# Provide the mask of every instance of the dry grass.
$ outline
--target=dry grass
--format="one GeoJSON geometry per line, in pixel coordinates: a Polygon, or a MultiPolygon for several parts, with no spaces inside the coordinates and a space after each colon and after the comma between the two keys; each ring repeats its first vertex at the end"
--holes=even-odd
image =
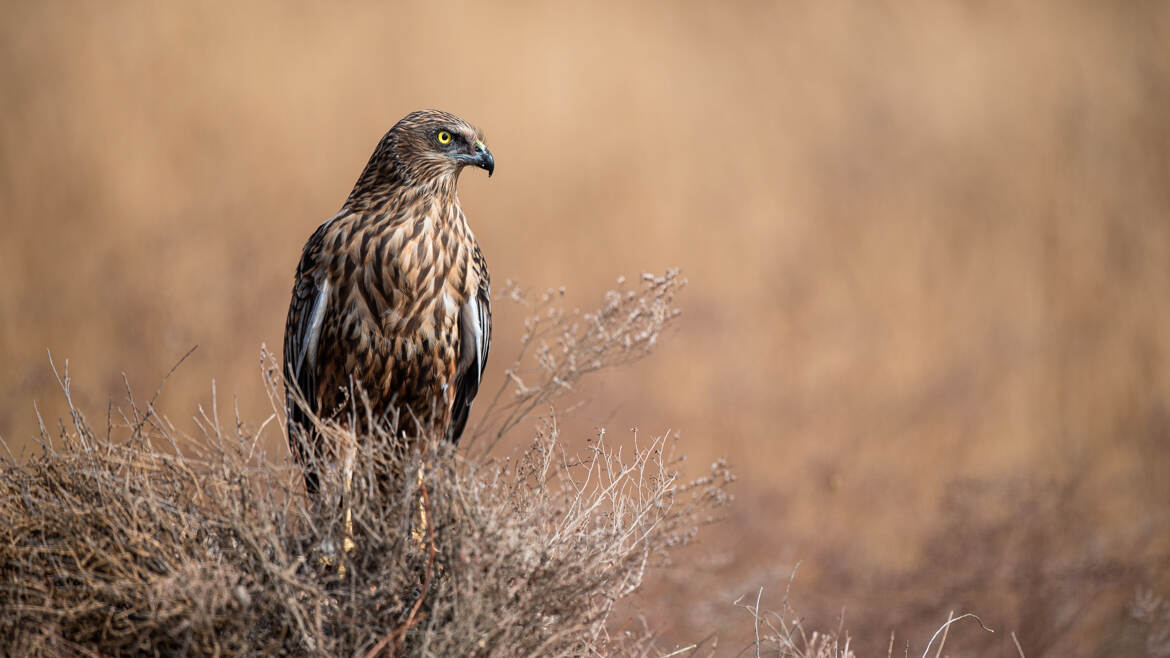
{"type": "MultiPolygon", "coordinates": [[[[269,466],[252,451],[255,436],[244,430],[206,439],[197,455],[171,455],[153,446],[169,438],[168,430],[149,414],[141,430],[122,446],[97,438],[85,422],[58,437],[56,447],[25,464],[3,463],[0,628],[9,650],[22,654],[278,654],[363,655],[379,644],[412,655],[569,655],[612,650],[608,629],[613,604],[639,587],[646,568],[686,541],[722,498],[725,470],[686,486],[678,482],[661,438],[632,451],[597,442],[588,454],[569,456],[553,432],[540,436],[516,467],[472,464],[445,447],[401,462],[366,439],[356,453],[355,494],[344,497],[353,514],[355,550],[326,565],[316,557],[321,546],[340,546],[346,534],[340,505],[315,505],[300,494],[296,471],[269,466]],[[362,495],[388,473],[417,473],[422,464],[432,538],[413,540],[420,486],[413,478],[400,479],[389,500],[362,495]]],[[[342,480],[335,470],[327,480],[337,494],[342,480]]]]}
{"type": "MultiPolygon", "coordinates": [[[[618,606],[640,590],[652,568],[667,565],[730,500],[726,488],[734,479],[725,463],[716,461],[705,476],[683,483],[678,472],[677,437],[667,434],[614,442],[603,429],[578,450],[562,438],[556,408],[588,374],[630,363],[648,354],[679,315],[673,300],[685,281],[673,270],[606,293],[597,311],[565,309],[562,289],[531,296],[510,283],[501,295],[529,312],[517,357],[463,452],[437,441],[409,454],[395,450],[392,427],[357,438],[335,424],[318,427],[337,445],[350,446],[341,464],[321,464],[322,492],[311,501],[304,494],[299,470],[264,451],[263,438],[282,426],[274,358],[264,354],[264,377],[275,412],[254,428],[236,410],[225,423],[217,406],[198,412],[199,435],[182,437],[156,407],[160,391],[147,403],[136,403],[128,387],[125,413],[108,409],[103,433],[75,403],[68,367],[57,377],[70,416],[53,430],[40,423],[41,454],[25,461],[0,459],[0,633],[7,651],[24,655],[226,654],[363,655],[722,655],[716,637],[666,653],[653,629],[618,606]],[[492,448],[526,421],[536,423],[535,435],[517,457],[495,457],[492,448]]],[[[939,567],[875,581],[885,591],[928,586],[937,598],[958,599],[1001,586],[1034,592],[1016,615],[1036,656],[1060,649],[1062,636],[1095,609],[1082,596],[1154,576],[1116,561],[1036,562],[1033,556],[1055,554],[1054,544],[1091,529],[1067,523],[1076,492],[1066,488],[971,483],[953,490],[946,502],[951,523],[926,545],[926,563],[939,567]],[[1010,498],[1006,517],[995,497],[1010,498]]],[[[854,658],[842,611],[835,632],[810,631],[789,605],[791,578],[778,613],[765,609],[762,589],[733,603],[750,615],[753,639],[743,652],[787,658],[854,658]]],[[[1151,592],[1134,599],[1128,620],[1140,628],[1117,641],[1150,656],[1166,656],[1168,605],[1151,592]]],[[[922,655],[942,655],[952,624],[975,615],[952,615],[928,640],[922,655]]],[[[904,610],[896,628],[938,612],[925,606],[904,610]]],[[[1021,656],[1025,651],[1013,630],[1008,636],[1021,656]]],[[[891,633],[887,656],[897,648],[891,633]]]]}
{"type": "Polygon", "coordinates": [[[850,647],[850,639],[843,629],[843,616],[837,630],[831,633],[823,633],[816,631],[806,631],[802,622],[789,607],[789,596],[796,573],[794,569],[784,593],[781,611],[777,612],[761,608],[764,591],[763,586],[757,591],[753,604],[744,601],[743,596],[734,604],[747,612],[753,620],[754,640],[753,647],[758,658],[762,655],[773,656],[780,658],[857,658],[850,647]]]}
{"type": "MultiPolygon", "coordinates": [[[[645,632],[614,631],[613,606],[639,588],[648,568],[663,563],[727,502],[728,468],[717,462],[706,477],[681,483],[671,437],[637,437],[622,446],[602,433],[578,453],[560,439],[555,413],[547,413],[528,449],[515,459],[469,459],[447,444],[433,442],[411,455],[389,449],[395,435],[382,430],[354,441],[341,427],[321,426],[331,440],[352,447],[353,487],[347,487],[343,467],[324,468],[321,495],[312,501],[303,495],[298,468],[274,465],[259,443],[279,413],[252,429],[238,415],[224,424],[216,408],[200,416],[201,436],[180,438],[152,402],[134,405],[102,434],[73,403],[68,369],[59,380],[72,417],[53,431],[42,425],[42,453],[26,462],[0,461],[0,632],[11,652],[26,655],[220,654],[399,655],[575,655],[650,652],[653,639],[645,632]],[[430,522],[420,526],[419,504],[430,522]]],[[[579,316],[556,309],[545,296],[524,345],[534,351],[536,366],[516,388],[511,402],[490,405],[505,419],[497,434],[529,418],[538,403],[549,404],[585,374],[644,355],[676,314],[671,301],[682,280],[672,273],[634,289],[610,293],[599,312],[579,316]]],[[[276,364],[267,357],[266,375],[274,401],[276,364]]]]}

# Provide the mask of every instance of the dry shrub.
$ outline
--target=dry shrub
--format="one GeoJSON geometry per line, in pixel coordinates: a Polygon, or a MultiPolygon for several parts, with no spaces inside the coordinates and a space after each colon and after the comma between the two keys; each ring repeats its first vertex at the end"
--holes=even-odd
{"type": "MultiPolygon", "coordinates": [[[[356,439],[337,426],[321,426],[330,438],[350,447],[353,467],[351,487],[340,467],[323,468],[321,496],[307,499],[298,469],[263,453],[261,437],[279,425],[280,411],[253,429],[239,418],[224,425],[216,408],[200,415],[201,435],[183,438],[151,403],[130,404],[118,423],[107,419],[104,436],[72,402],[67,367],[60,381],[72,418],[52,432],[42,425],[42,453],[23,462],[11,457],[0,461],[0,630],[10,653],[29,655],[213,654],[384,655],[566,655],[650,652],[653,644],[646,629],[611,634],[614,604],[639,588],[647,568],[666,559],[727,501],[728,468],[717,462],[708,476],[685,485],[677,480],[672,439],[633,437],[632,445],[618,446],[603,433],[577,453],[560,439],[554,414],[547,415],[529,448],[516,459],[471,458],[436,440],[409,454],[387,449],[392,435],[380,431],[356,439]]],[[[644,355],[676,314],[670,303],[683,280],[670,273],[611,294],[598,312],[583,315],[553,309],[551,296],[542,297],[523,347],[537,365],[520,358],[511,372],[514,396],[497,395],[481,434],[495,440],[592,371],[644,355]]],[[[266,378],[280,371],[265,357],[266,378]]]]}
{"type": "Polygon", "coordinates": [[[521,421],[543,406],[573,389],[575,383],[585,376],[604,369],[624,365],[648,355],[665,329],[679,316],[679,310],[673,306],[675,294],[687,283],[675,268],[661,276],[642,274],[640,288],[635,289],[622,277],[618,279],[618,289],[607,291],[598,310],[587,312],[563,307],[565,288],[549,289],[538,295],[531,295],[511,281],[505,282],[501,297],[525,309],[527,313],[517,355],[505,373],[506,379],[491,399],[482,422],[465,442],[474,443],[481,439],[489,441],[479,454],[486,454],[521,421]]]}
{"type": "Polygon", "coordinates": [[[755,637],[753,644],[756,656],[766,655],[781,658],[857,658],[850,645],[850,638],[843,628],[843,617],[839,619],[838,629],[834,632],[825,633],[806,630],[802,621],[789,606],[789,593],[797,572],[795,568],[785,591],[780,612],[760,608],[765,588],[758,589],[753,604],[745,603],[743,596],[734,604],[747,612],[753,620],[755,637]]]}

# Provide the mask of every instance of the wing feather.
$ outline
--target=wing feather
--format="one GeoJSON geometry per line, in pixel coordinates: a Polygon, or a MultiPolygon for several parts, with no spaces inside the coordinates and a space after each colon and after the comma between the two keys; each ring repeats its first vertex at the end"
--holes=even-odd
{"type": "Polygon", "coordinates": [[[316,439],[310,414],[318,413],[316,393],[319,368],[317,358],[322,328],[328,308],[332,287],[321,267],[321,251],[330,220],[320,226],[306,244],[297,269],[286,326],[283,359],[286,390],[286,410],[288,422],[288,442],[304,468],[307,487],[311,494],[316,492],[318,485],[317,473],[310,467],[313,461],[312,447],[316,439]]]}
{"type": "Polygon", "coordinates": [[[457,368],[455,396],[452,412],[452,421],[448,428],[447,438],[457,444],[465,428],[473,401],[478,391],[489,352],[491,335],[490,283],[486,271],[482,266],[482,256],[476,253],[476,261],[481,267],[481,281],[476,294],[469,298],[460,311],[460,354],[457,368]]]}

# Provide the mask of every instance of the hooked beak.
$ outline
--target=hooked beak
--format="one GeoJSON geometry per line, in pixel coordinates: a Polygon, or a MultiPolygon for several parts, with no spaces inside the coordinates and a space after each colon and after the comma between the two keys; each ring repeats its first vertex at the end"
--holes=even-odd
{"type": "Polygon", "coordinates": [[[494,172],[495,165],[493,156],[490,151],[482,141],[477,141],[476,146],[476,155],[470,158],[469,162],[487,171],[490,178],[494,172]]]}
{"type": "Polygon", "coordinates": [[[467,165],[474,165],[487,171],[490,178],[494,171],[495,166],[494,159],[490,151],[482,141],[477,141],[475,145],[475,153],[454,155],[453,157],[467,165]]]}

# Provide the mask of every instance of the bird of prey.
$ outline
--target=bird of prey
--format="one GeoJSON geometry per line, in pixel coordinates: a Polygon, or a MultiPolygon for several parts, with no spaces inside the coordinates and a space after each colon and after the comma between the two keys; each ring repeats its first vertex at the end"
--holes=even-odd
{"type": "Polygon", "coordinates": [[[435,436],[458,442],[480,383],[489,348],[491,328],[489,277],[483,254],[462,211],[456,189],[461,170],[470,165],[494,172],[494,159],[479,130],[453,114],[433,109],[410,113],[385,133],[338,214],[322,223],[305,244],[296,272],[286,327],[283,360],[290,445],[304,468],[307,490],[316,494],[320,478],[313,465],[338,457],[338,447],[322,445],[309,413],[338,422],[360,434],[369,430],[367,417],[384,424],[406,441],[435,436]]]}

